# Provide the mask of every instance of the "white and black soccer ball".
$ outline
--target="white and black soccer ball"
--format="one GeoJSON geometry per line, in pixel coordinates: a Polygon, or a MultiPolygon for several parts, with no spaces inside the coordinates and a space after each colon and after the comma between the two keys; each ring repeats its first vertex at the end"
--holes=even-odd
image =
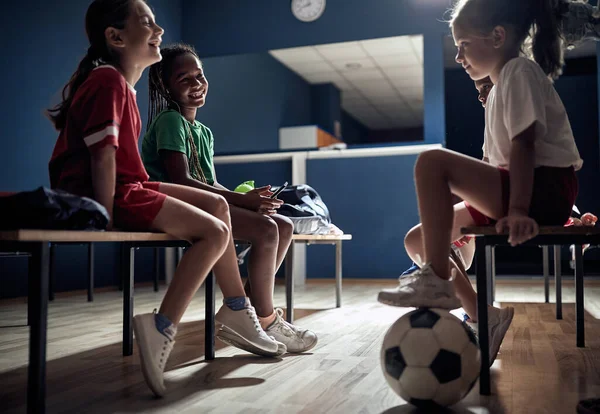
{"type": "Polygon", "coordinates": [[[381,364],[384,375],[391,388],[404,400],[418,407],[425,408],[453,405],[463,399],[473,387],[479,375],[481,358],[477,340],[473,332],[455,316],[442,309],[419,308],[402,316],[386,331],[381,351],[381,364]]]}

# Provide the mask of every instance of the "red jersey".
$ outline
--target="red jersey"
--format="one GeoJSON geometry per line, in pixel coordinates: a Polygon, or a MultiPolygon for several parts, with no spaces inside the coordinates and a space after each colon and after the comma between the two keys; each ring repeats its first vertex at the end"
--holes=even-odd
{"type": "Polygon", "coordinates": [[[141,130],[141,120],[136,100],[135,90],[114,67],[106,65],[94,69],[75,94],[69,110],[66,125],[60,133],[49,164],[49,168],[51,187],[61,189],[76,195],[94,198],[91,171],[91,153],[107,145],[113,145],[116,149],[116,187],[126,184],[147,181],[149,177],[143,165],[138,148],[138,142],[141,130]]]}

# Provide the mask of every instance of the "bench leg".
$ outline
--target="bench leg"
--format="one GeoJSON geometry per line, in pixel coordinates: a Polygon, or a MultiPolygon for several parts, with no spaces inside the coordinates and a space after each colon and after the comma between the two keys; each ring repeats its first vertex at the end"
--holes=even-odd
{"type": "Polygon", "coordinates": [[[176,267],[178,266],[183,256],[184,252],[183,253],[183,248],[179,247],[177,248],[176,249],[176,267]]]}
{"type": "Polygon", "coordinates": [[[336,241],[336,263],[335,267],[336,275],[336,307],[339,308],[341,307],[342,297],[342,241],[336,241]]]}
{"type": "Polygon", "coordinates": [[[494,254],[494,246],[486,246],[485,250],[486,258],[485,260],[486,264],[486,276],[488,281],[487,290],[487,300],[488,304],[493,304],[494,300],[494,282],[495,284],[494,275],[494,269],[495,265],[494,254]]]}
{"type": "Polygon", "coordinates": [[[585,347],[584,307],[584,286],[583,263],[583,259],[582,244],[575,244],[575,273],[576,319],[576,341],[577,347],[585,347]]]}
{"type": "Polygon", "coordinates": [[[490,382],[489,353],[488,320],[488,304],[486,295],[487,289],[487,276],[486,272],[487,268],[486,263],[486,243],[484,237],[476,237],[476,267],[477,297],[477,313],[479,340],[481,355],[480,382],[480,395],[490,395],[491,391],[490,382]]]}
{"type": "Polygon", "coordinates": [[[55,266],[55,258],[56,246],[54,243],[50,243],[49,260],[49,280],[48,287],[49,301],[53,301],[55,299],[54,292],[54,282],[55,274],[54,270],[55,266]]]}
{"type": "Polygon", "coordinates": [[[213,272],[211,270],[205,282],[205,356],[205,360],[214,360],[215,356],[215,277],[213,272]]]}
{"type": "Polygon", "coordinates": [[[123,356],[129,356],[133,354],[133,323],[132,325],[133,313],[134,265],[135,249],[127,244],[123,244],[121,248],[122,250],[122,257],[121,278],[123,282],[123,356]]]}
{"type": "Polygon", "coordinates": [[[47,242],[40,242],[31,245],[31,255],[29,259],[29,312],[30,334],[28,375],[27,408],[28,413],[45,413],[46,375],[47,318],[48,302],[49,245],[47,242]]]}
{"type": "Polygon", "coordinates": [[[556,319],[561,321],[562,317],[562,287],[561,264],[561,245],[554,245],[554,258],[555,280],[556,304],[556,319]]]}
{"type": "Polygon", "coordinates": [[[154,291],[158,293],[159,287],[159,279],[160,255],[159,257],[160,249],[158,248],[154,248],[154,291]]]}
{"type": "Polygon", "coordinates": [[[491,286],[489,289],[491,292],[491,298],[490,305],[493,305],[495,298],[496,276],[496,269],[495,250],[496,246],[492,246],[491,249],[491,282],[491,286]]]}
{"type": "Polygon", "coordinates": [[[94,247],[93,243],[88,243],[88,302],[93,302],[94,277],[94,247]]]}
{"type": "Polygon", "coordinates": [[[544,286],[545,303],[549,303],[549,247],[547,246],[542,246],[543,264],[544,286]]]}
{"type": "Polygon", "coordinates": [[[286,295],[286,321],[293,324],[294,316],[294,300],[293,302],[294,288],[293,272],[294,262],[294,253],[295,243],[293,240],[290,245],[286,254],[285,261],[285,273],[286,295]]]}
{"type": "Polygon", "coordinates": [[[119,287],[118,285],[119,291],[123,291],[124,290],[125,276],[126,278],[125,273],[123,269],[125,268],[125,259],[126,261],[125,255],[126,249],[123,248],[123,246],[120,246],[120,255],[119,253],[120,259],[119,266],[120,270],[119,287]]]}

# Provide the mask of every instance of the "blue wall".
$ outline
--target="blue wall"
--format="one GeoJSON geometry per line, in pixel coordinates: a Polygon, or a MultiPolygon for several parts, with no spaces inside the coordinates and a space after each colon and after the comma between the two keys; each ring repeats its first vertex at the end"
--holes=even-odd
{"type": "Polygon", "coordinates": [[[311,85],[311,98],[312,124],[317,125],[325,131],[335,136],[335,122],[341,122],[341,94],[339,89],[332,83],[311,85]]]}
{"type": "MultiPolygon", "coordinates": [[[[86,52],[88,45],[84,25],[85,12],[90,1],[64,0],[58,6],[56,2],[30,0],[26,1],[3,3],[0,23],[6,40],[2,46],[3,63],[0,67],[0,78],[4,80],[0,112],[3,128],[0,138],[0,191],[20,191],[31,190],[42,185],[49,186],[48,163],[58,134],[44,115],[44,111],[58,101],[61,90],[86,52]]],[[[56,290],[78,289],[86,287],[87,251],[84,246],[63,246],[58,248],[56,260],[56,290]]],[[[22,258],[1,258],[0,263],[0,298],[24,294],[27,281],[26,260],[22,258]]],[[[159,23],[165,30],[164,41],[180,40],[182,34],[182,3],[178,0],[155,0],[150,2],[159,23]]],[[[104,244],[96,247],[96,283],[98,287],[117,284],[118,256],[114,245],[104,244]]],[[[153,251],[149,249],[139,249],[136,281],[151,280],[153,251]]],[[[147,78],[146,73],[136,86],[138,105],[145,125],[148,105],[147,78]]]]}
{"type": "Polygon", "coordinates": [[[306,125],[311,124],[311,89],[309,84],[266,52],[262,53],[206,58],[202,59],[209,84],[209,91],[206,105],[198,111],[197,118],[211,128],[215,137],[215,150],[217,154],[278,151],[279,147],[279,127],[306,125]]]}
{"type": "MultiPolygon", "coordinates": [[[[395,278],[411,264],[410,260],[404,251],[403,242],[405,233],[419,221],[418,217],[413,175],[415,155],[361,158],[327,159],[307,160],[307,183],[316,189],[329,209],[333,222],[346,233],[353,234],[353,240],[344,243],[343,256],[343,270],[344,278],[395,278]]],[[[307,250],[307,276],[316,278],[333,277],[335,261],[331,246],[309,246],[307,250]]]]}
{"type": "Polygon", "coordinates": [[[484,110],[481,104],[478,100],[478,94],[473,82],[463,69],[451,69],[445,71],[446,128],[447,134],[446,144],[449,149],[477,158],[481,159],[482,155],[482,151],[484,128],[484,110]]]}
{"type": "Polygon", "coordinates": [[[343,110],[341,112],[342,134],[343,141],[348,144],[358,144],[363,143],[368,140],[369,129],[356,119],[350,114],[343,110]]]}

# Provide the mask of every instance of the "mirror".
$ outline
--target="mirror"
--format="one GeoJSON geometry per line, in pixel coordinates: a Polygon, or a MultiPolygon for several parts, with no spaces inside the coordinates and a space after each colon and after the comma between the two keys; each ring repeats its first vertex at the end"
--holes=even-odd
{"type": "Polygon", "coordinates": [[[317,92],[312,94],[323,98],[330,97],[329,101],[339,100],[339,125],[334,123],[333,128],[316,115],[318,125],[347,144],[371,144],[423,140],[423,39],[421,35],[393,37],[274,50],[268,51],[272,56],[311,85],[317,92]],[[323,94],[319,94],[319,88],[324,91],[330,90],[323,94]]]}
{"type": "Polygon", "coordinates": [[[414,35],[272,50],[263,53],[202,58],[202,47],[198,48],[210,86],[206,104],[198,113],[198,119],[212,129],[215,137],[215,150],[217,154],[269,152],[287,149],[281,143],[281,128],[318,126],[318,132],[328,136],[324,140],[303,141],[294,148],[313,148],[327,146],[323,142],[354,146],[423,141],[423,39],[421,35],[414,35]]]}

